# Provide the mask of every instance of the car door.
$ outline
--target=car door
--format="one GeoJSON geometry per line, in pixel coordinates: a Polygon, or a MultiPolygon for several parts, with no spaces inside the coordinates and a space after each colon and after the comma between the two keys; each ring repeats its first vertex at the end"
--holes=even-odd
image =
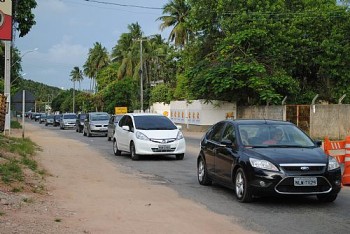
{"type": "Polygon", "coordinates": [[[225,124],[224,122],[220,122],[214,126],[213,127],[212,131],[208,134],[206,143],[205,144],[204,150],[206,161],[207,168],[208,172],[209,173],[214,176],[216,176],[215,164],[216,159],[215,158],[215,153],[219,145],[222,133],[223,127],[225,124]]]}
{"type": "Polygon", "coordinates": [[[108,124],[108,136],[113,136],[114,131],[115,127],[114,124],[114,120],[115,116],[114,115],[110,117],[108,124]]]}
{"type": "Polygon", "coordinates": [[[226,184],[232,184],[232,180],[231,176],[232,168],[238,156],[237,150],[237,142],[235,126],[231,123],[227,123],[224,128],[222,136],[220,140],[220,143],[216,150],[215,155],[215,169],[216,175],[220,180],[226,184]]]}
{"type": "Polygon", "coordinates": [[[119,122],[118,124],[117,133],[117,138],[116,138],[118,146],[122,151],[128,151],[129,153],[129,148],[130,136],[132,133],[130,127],[130,122],[132,122],[131,118],[129,115],[125,115],[119,122]],[[129,130],[123,129],[123,126],[128,126],[129,128],[129,130]]]}

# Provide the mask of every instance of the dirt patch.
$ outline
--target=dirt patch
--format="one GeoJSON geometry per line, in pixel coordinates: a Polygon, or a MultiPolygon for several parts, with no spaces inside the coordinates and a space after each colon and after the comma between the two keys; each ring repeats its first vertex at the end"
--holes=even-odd
{"type": "Polygon", "coordinates": [[[1,200],[4,213],[0,218],[1,233],[153,233],[249,233],[228,218],[209,211],[203,206],[181,197],[174,191],[164,186],[151,184],[146,180],[141,179],[135,175],[122,173],[115,164],[110,162],[97,152],[93,150],[87,145],[81,142],[62,138],[50,131],[43,131],[34,124],[26,124],[26,136],[28,136],[41,147],[42,151],[38,152],[37,159],[41,167],[51,174],[45,178],[45,188],[42,193],[23,193],[13,195],[3,191],[0,195],[6,194],[7,198],[1,200]]]}

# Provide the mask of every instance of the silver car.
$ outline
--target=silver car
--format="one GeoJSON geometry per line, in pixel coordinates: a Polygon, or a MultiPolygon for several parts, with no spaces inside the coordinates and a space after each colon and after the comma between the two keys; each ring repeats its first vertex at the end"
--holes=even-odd
{"type": "Polygon", "coordinates": [[[104,112],[91,112],[86,115],[86,119],[84,121],[83,135],[85,136],[100,135],[107,136],[108,127],[108,123],[110,116],[108,113],[104,112]]]}
{"type": "Polygon", "coordinates": [[[75,128],[76,120],[77,117],[75,113],[64,113],[60,118],[60,129],[64,129],[69,128],[73,129],[75,128]]]}

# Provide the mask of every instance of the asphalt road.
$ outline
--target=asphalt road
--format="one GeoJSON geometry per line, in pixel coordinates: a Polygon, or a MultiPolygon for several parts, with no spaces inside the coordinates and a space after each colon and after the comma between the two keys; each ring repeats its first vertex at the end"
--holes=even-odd
{"type": "MultiPolygon", "coordinates": [[[[319,203],[316,197],[282,197],[258,198],[253,203],[243,204],[238,202],[235,198],[233,191],[215,184],[211,186],[200,186],[197,180],[196,169],[196,160],[199,150],[199,146],[200,134],[184,133],[186,140],[186,144],[187,148],[184,160],[177,161],[174,156],[153,157],[149,158],[144,157],[137,161],[132,161],[129,155],[114,156],[112,148],[112,142],[108,142],[106,137],[84,137],[82,133],[78,133],[73,130],[60,130],[59,127],[45,126],[41,124],[42,129],[48,131],[54,131],[61,136],[66,138],[75,139],[86,143],[91,147],[103,153],[104,157],[112,163],[116,163],[123,172],[135,174],[154,183],[161,184],[169,187],[175,190],[182,196],[204,205],[211,211],[228,216],[232,221],[237,223],[250,230],[264,233],[349,233],[350,227],[350,187],[344,187],[335,202],[327,204],[319,203]]],[[[28,124],[33,124],[40,125],[37,122],[28,121],[28,124]]]]}

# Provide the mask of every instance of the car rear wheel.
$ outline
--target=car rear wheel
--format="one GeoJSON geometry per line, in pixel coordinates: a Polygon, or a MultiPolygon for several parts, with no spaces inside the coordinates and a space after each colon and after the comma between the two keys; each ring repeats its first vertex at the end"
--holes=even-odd
{"type": "Polygon", "coordinates": [[[203,158],[201,157],[200,156],[197,166],[197,175],[199,184],[204,185],[211,185],[212,183],[212,182],[208,175],[207,170],[206,164],[203,158]]]}
{"type": "Polygon", "coordinates": [[[177,154],[176,156],[176,160],[183,160],[184,158],[184,154],[177,154]]]}
{"type": "Polygon", "coordinates": [[[235,178],[235,190],[236,196],[238,201],[243,203],[247,203],[252,201],[252,194],[251,189],[248,184],[248,182],[246,178],[246,176],[242,168],[239,168],[236,173],[235,178]]]}
{"type": "Polygon", "coordinates": [[[332,202],[335,200],[336,200],[337,196],[337,194],[319,194],[318,196],[317,194],[317,199],[321,202],[327,203],[332,202]]]}
{"type": "Polygon", "coordinates": [[[139,160],[139,156],[140,155],[136,154],[136,149],[134,144],[133,141],[130,145],[130,149],[131,157],[132,160],[139,160]]]}
{"type": "Polygon", "coordinates": [[[118,156],[121,155],[121,151],[118,149],[117,142],[115,139],[113,142],[113,149],[114,155],[118,156]]]}

